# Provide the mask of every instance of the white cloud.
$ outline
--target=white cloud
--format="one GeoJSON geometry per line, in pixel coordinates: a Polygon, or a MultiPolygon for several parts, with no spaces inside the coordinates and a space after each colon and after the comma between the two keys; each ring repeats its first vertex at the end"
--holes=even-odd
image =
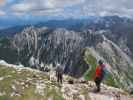
{"type": "Polygon", "coordinates": [[[22,14],[28,13],[26,12],[34,14],[42,15],[45,14],[43,15],[48,15],[48,14],[52,15],[53,12],[53,16],[56,12],[57,15],[63,12],[65,8],[66,8],[70,7],[75,6],[84,2],[86,0],[23,0],[25,1],[12,5],[11,10],[12,10],[14,14],[19,14],[20,16],[20,12],[22,14]]]}
{"type": "Polygon", "coordinates": [[[101,16],[112,15],[127,16],[132,16],[133,18],[133,11],[132,13],[133,7],[133,1],[131,0],[86,0],[85,4],[83,4],[81,5],[83,9],[83,14],[86,15],[92,14],[94,15],[101,16]]]}
{"type": "Polygon", "coordinates": [[[51,9],[44,10],[36,11],[36,10],[31,12],[32,15],[36,15],[45,16],[43,15],[48,16],[56,16],[58,13],[58,16],[60,12],[60,15],[63,11],[63,9],[57,8],[58,9],[53,9],[55,10],[51,9]]]}
{"type": "Polygon", "coordinates": [[[32,5],[30,4],[31,5],[24,3],[26,4],[22,3],[21,4],[17,4],[13,6],[12,5],[12,10],[15,12],[23,12],[30,11],[32,9],[32,5]]]}
{"type": "Polygon", "coordinates": [[[21,15],[21,14],[30,13],[34,15],[40,15],[61,16],[73,16],[71,17],[78,16],[90,16],[94,15],[101,16],[112,15],[129,16],[133,16],[133,0],[25,0],[21,2],[16,4],[12,5],[11,10],[12,8],[13,13],[21,15]],[[77,7],[77,9],[74,9],[74,7],[77,7]],[[66,9],[72,9],[68,11],[66,9]]]}
{"type": "Polygon", "coordinates": [[[4,16],[6,13],[4,11],[0,10],[0,16],[4,16]]]}

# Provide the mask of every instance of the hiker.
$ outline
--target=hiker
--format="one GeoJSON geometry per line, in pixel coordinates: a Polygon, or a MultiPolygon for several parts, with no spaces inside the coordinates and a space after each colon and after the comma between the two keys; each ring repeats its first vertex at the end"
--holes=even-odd
{"type": "Polygon", "coordinates": [[[62,84],[63,80],[63,69],[58,63],[56,70],[56,72],[57,82],[62,84]]]}
{"type": "Polygon", "coordinates": [[[104,65],[102,60],[100,60],[99,59],[98,64],[96,67],[94,80],[97,88],[95,92],[100,92],[100,87],[101,83],[103,80],[105,76],[105,71],[104,73],[105,66],[106,65],[104,65]]]}

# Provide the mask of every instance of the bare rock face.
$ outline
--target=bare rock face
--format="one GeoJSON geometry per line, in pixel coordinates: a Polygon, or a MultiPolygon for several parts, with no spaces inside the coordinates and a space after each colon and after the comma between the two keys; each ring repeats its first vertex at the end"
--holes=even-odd
{"type": "Polygon", "coordinates": [[[95,46],[97,43],[102,42],[103,39],[101,35],[92,34],[90,31],[80,32],[69,31],[65,29],[56,29],[54,30],[46,28],[40,28],[31,27],[24,29],[22,32],[15,35],[12,42],[13,46],[18,52],[18,58],[21,63],[27,66],[31,65],[31,66],[36,68],[39,69],[38,67],[38,65],[39,67],[41,62],[45,64],[51,64],[55,65],[55,64],[59,63],[63,66],[66,73],[69,73],[74,75],[81,76],[84,72],[84,71],[88,69],[89,66],[85,65],[84,69],[82,70],[77,69],[77,66],[83,64],[81,63],[85,63],[83,60],[83,58],[82,49],[86,47],[87,46],[95,46]]]}
{"type": "Polygon", "coordinates": [[[133,94],[133,86],[129,86],[128,89],[130,94],[133,94]]]}
{"type": "MultiPolygon", "coordinates": [[[[10,41],[10,45],[7,50],[15,50],[13,51],[16,56],[11,56],[11,60],[14,59],[13,63],[22,64],[25,66],[30,66],[30,67],[44,71],[50,71],[49,64],[51,67],[55,67],[57,63],[61,64],[64,70],[64,72],[72,76],[79,77],[83,76],[85,72],[89,69],[91,74],[93,72],[97,63],[97,60],[102,59],[103,59],[108,66],[107,66],[110,73],[115,82],[112,84],[116,83],[116,85],[122,88],[127,89],[128,86],[132,86],[133,82],[133,77],[132,79],[133,71],[132,73],[133,68],[132,57],[128,54],[126,53],[124,48],[126,48],[126,51],[130,51],[127,53],[131,53],[131,50],[125,45],[122,45],[124,41],[124,44],[125,44],[126,39],[121,40],[120,45],[110,40],[109,39],[108,32],[102,33],[101,31],[97,31],[95,32],[91,30],[85,30],[81,32],[70,31],[65,29],[60,28],[56,29],[52,29],[45,27],[40,28],[32,27],[27,27],[21,32],[16,34],[10,41]],[[86,55],[87,50],[91,51],[86,55]]],[[[9,59],[5,60],[8,61],[9,59]]]]}

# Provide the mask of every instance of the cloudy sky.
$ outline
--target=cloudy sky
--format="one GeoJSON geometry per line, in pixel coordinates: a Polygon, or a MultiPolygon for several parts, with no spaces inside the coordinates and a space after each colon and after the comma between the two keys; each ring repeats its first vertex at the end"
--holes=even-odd
{"type": "Polygon", "coordinates": [[[129,17],[133,17],[133,0],[0,0],[0,17],[7,17],[11,16],[18,17],[29,18],[37,16],[54,17],[66,17],[78,18],[88,16],[99,16],[114,15],[125,16],[129,17]]]}

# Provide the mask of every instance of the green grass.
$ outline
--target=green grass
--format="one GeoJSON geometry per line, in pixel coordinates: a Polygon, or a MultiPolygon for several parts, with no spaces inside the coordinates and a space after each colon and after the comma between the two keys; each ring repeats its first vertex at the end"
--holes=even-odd
{"type": "Polygon", "coordinates": [[[88,64],[89,64],[91,68],[90,68],[85,72],[84,77],[86,80],[92,80],[94,78],[96,65],[97,61],[96,59],[91,53],[89,49],[86,49],[84,57],[84,59],[87,63],[88,64]]]}
{"type": "Polygon", "coordinates": [[[49,80],[48,76],[43,73],[39,72],[40,73],[34,72],[27,70],[24,69],[19,72],[16,69],[4,66],[1,66],[0,64],[0,77],[4,77],[4,79],[0,81],[0,92],[5,92],[5,95],[1,96],[0,95],[0,100],[48,100],[49,96],[50,97],[54,98],[51,100],[64,100],[60,91],[61,90],[56,91],[55,87],[59,87],[55,84],[50,85],[52,84],[43,83],[47,86],[46,87],[44,90],[44,95],[41,95],[37,93],[35,93],[36,87],[35,85],[38,80],[40,80],[49,81],[49,80]],[[29,84],[27,88],[26,86],[23,90],[23,85],[15,83],[16,81],[20,83],[22,82],[26,82],[27,80],[27,78],[33,79],[32,80],[28,82],[30,83],[29,84]],[[12,88],[12,86],[13,84],[16,88],[17,93],[21,95],[19,96],[15,96],[11,97],[11,93],[15,92],[14,91],[12,88]],[[49,87],[53,86],[52,89],[49,87]],[[11,77],[8,77],[9,76],[11,77]]]}
{"type": "Polygon", "coordinates": [[[107,77],[104,81],[104,83],[110,86],[117,87],[118,87],[118,86],[115,81],[113,77],[109,72],[107,76],[107,77]]]}
{"type": "Polygon", "coordinates": [[[10,98],[6,96],[0,96],[0,100],[10,100],[10,98]]]}
{"type": "Polygon", "coordinates": [[[0,44],[5,45],[10,45],[10,39],[5,37],[0,37],[0,44]]]}
{"type": "Polygon", "coordinates": [[[59,90],[58,93],[54,87],[52,89],[48,88],[44,91],[46,91],[45,94],[45,99],[48,99],[50,97],[54,100],[64,100],[64,98],[62,96],[61,92],[59,90]]]}
{"type": "MultiPolygon", "coordinates": [[[[85,53],[84,58],[87,63],[88,64],[89,64],[91,68],[86,71],[84,75],[85,80],[93,80],[95,74],[96,64],[97,66],[97,61],[95,57],[94,57],[89,49],[86,49],[85,53]]],[[[104,83],[110,86],[118,87],[118,86],[115,81],[113,77],[114,76],[110,74],[112,73],[108,73],[108,74],[105,80],[104,79],[104,83]]]]}
{"type": "Polygon", "coordinates": [[[20,92],[22,92],[22,96],[18,97],[13,97],[13,100],[37,100],[38,98],[42,98],[40,95],[36,94],[35,94],[34,90],[35,92],[35,86],[31,86],[27,88],[22,91],[20,92]]]}

